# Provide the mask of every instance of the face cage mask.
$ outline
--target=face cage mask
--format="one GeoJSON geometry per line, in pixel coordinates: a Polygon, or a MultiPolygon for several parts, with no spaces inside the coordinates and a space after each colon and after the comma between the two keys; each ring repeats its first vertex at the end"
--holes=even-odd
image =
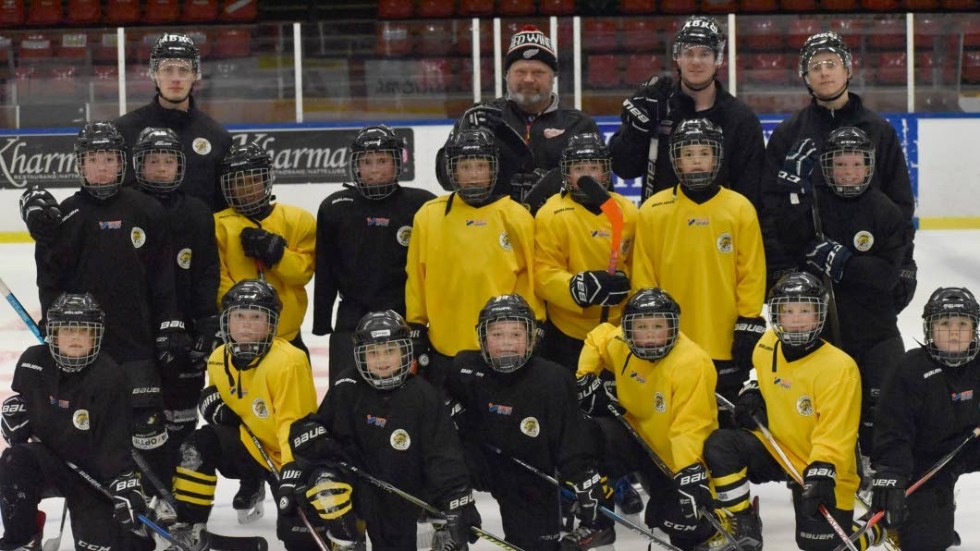
{"type": "Polygon", "coordinates": [[[722,150],[719,142],[712,140],[687,140],[671,144],[670,151],[670,158],[677,177],[682,186],[693,191],[705,189],[714,183],[721,166],[722,158],[722,150]],[[711,149],[713,168],[707,172],[696,172],[680,173],[678,168],[681,157],[682,159],[681,148],[688,146],[699,146],[706,145],[711,149]]]}
{"type": "Polygon", "coordinates": [[[391,195],[398,187],[398,178],[401,171],[400,152],[392,149],[373,149],[358,152],[353,155],[350,166],[351,179],[354,183],[357,190],[365,199],[376,200],[383,199],[391,195]],[[370,153],[380,153],[387,154],[391,156],[394,168],[392,181],[390,183],[374,184],[365,184],[358,168],[358,163],[360,159],[370,153]]]}
{"type": "Polygon", "coordinates": [[[266,168],[240,170],[222,175],[220,180],[222,192],[227,203],[237,212],[247,217],[253,217],[262,212],[270,204],[272,184],[270,170],[266,168]]]}
{"type": "Polygon", "coordinates": [[[67,373],[77,373],[96,360],[99,354],[105,326],[101,323],[92,322],[64,321],[62,322],[48,322],[47,327],[47,336],[45,340],[48,344],[50,352],[61,370],[67,373]],[[56,337],[64,328],[74,328],[87,329],[92,332],[92,348],[87,354],[77,357],[70,357],[60,352],[60,345],[56,341],[56,337]]]}
{"type": "Polygon", "coordinates": [[[938,362],[949,367],[958,367],[972,361],[977,355],[980,350],[980,331],[978,331],[978,318],[972,315],[960,314],[958,315],[969,318],[973,321],[972,341],[965,351],[957,352],[943,351],[938,349],[935,344],[934,334],[936,330],[931,328],[934,323],[940,321],[941,319],[951,317],[949,314],[934,314],[923,320],[924,333],[926,337],[926,345],[927,351],[932,358],[938,362]]]}
{"type": "Polygon", "coordinates": [[[414,360],[414,352],[413,345],[410,339],[397,339],[389,341],[367,343],[356,346],[354,351],[356,367],[364,380],[378,390],[392,390],[402,386],[410,373],[414,360]],[[382,344],[397,344],[400,349],[400,365],[398,369],[386,377],[382,377],[372,373],[368,367],[367,356],[367,351],[369,347],[382,344]]]}
{"type": "Polygon", "coordinates": [[[182,184],[185,172],[186,164],[186,158],[182,151],[176,151],[161,149],[151,149],[135,153],[134,157],[135,177],[137,182],[144,189],[156,193],[168,193],[174,191],[182,184]],[[169,182],[160,182],[147,179],[144,173],[146,157],[152,154],[174,155],[177,159],[177,169],[173,180],[169,182]]]}
{"type": "MultiPolygon", "coordinates": [[[[246,366],[256,359],[265,355],[269,350],[278,330],[279,315],[268,308],[262,306],[247,305],[232,307],[221,313],[220,326],[224,343],[231,356],[240,364],[246,366]],[[268,327],[266,335],[256,340],[248,341],[237,341],[233,338],[230,328],[231,315],[239,311],[251,312],[256,311],[265,314],[268,327]]],[[[259,320],[243,322],[249,324],[259,324],[259,320]]],[[[239,370],[248,369],[246,367],[239,370]]]]}
{"type": "Polygon", "coordinates": [[[76,154],[76,162],[80,178],[82,182],[82,189],[97,199],[107,199],[117,194],[124,180],[126,163],[126,152],[119,150],[94,150],[76,154]],[[118,168],[116,172],[114,181],[104,184],[90,184],[84,176],[84,157],[90,153],[116,153],[118,160],[118,168]]]}
{"type": "Polygon", "coordinates": [[[661,359],[667,355],[675,345],[678,335],[679,319],[677,315],[672,313],[652,313],[641,313],[624,316],[621,325],[623,329],[623,337],[633,354],[639,358],[650,361],[661,359]],[[641,345],[636,342],[633,324],[638,320],[643,318],[656,319],[666,319],[669,325],[670,335],[664,344],[656,345],[641,345]]]}
{"type": "Polygon", "coordinates": [[[769,321],[779,341],[785,346],[798,347],[803,347],[819,339],[825,323],[827,314],[827,305],[825,301],[812,297],[785,296],[774,298],[768,302],[769,316],[769,321]],[[813,304],[816,308],[817,321],[815,326],[805,330],[789,331],[784,328],[780,321],[780,306],[787,304],[813,304]]]}
{"type": "Polygon", "coordinates": [[[609,190],[611,183],[611,160],[603,158],[590,159],[580,158],[578,159],[561,160],[560,165],[560,169],[563,177],[565,190],[569,193],[573,200],[578,203],[585,206],[593,206],[587,194],[570,184],[571,178],[572,168],[575,164],[582,163],[597,163],[601,165],[601,174],[599,178],[595,178],[609,190]]]}
{"type": "Polygon", "coordinates": [[[467,155],[449,159],[449,163],[448,172],[452,186],[462,200],[467,204],[474,207],[484,205],[490,197],[496,182],[498,171],[497,159],[495,157],[483,155],[467,155]],[[460,183],[456,173],[456,168],[459,162],[465,160],[484,160],[488,162],[490,175],[489,180],[485,181],[484,186],[463,188],[460,183]]]}
{"type": "Polygon", "coordinates": [[[532,355],[535,343],[536,322],[523,317],[511,316],[491,319],[480,323],[478,327],[478,338],[480,343],[481,353],[484,360],[493,370],[504,374],[513,373],[525,365],[532,355]],[[522,324],[526,335],[526,348],[523,356],[515,353],[494,357],[490,354],[487,335],[490,326],[500,322],[518,322],[522,324]]]}
{"type": "Polygon", "coordinates": [[[875,168],[875,156],[872,151],[852,149],[848,150],[842,150],[838,149],[824,153],[820,156],[821,169],[828,187],[837,195],[843,198],[852,198],[860,196],[866,191],[870,184],[875,168]],[[842,153],[847,154],[863,154],[864,164],[868,169],[867,173],[864,177],[862,183],[853,185],[838,184],[834,176],[834,159],[837,155],[842,153]]]}

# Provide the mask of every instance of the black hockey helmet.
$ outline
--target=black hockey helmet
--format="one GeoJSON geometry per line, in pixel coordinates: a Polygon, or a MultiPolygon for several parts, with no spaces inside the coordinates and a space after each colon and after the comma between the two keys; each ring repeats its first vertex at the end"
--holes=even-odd
{"type": "Polygon", "coordinates": [[[220,323],[223,340],[239,369],[245,369],[255,366],[250,364],[267,353],[277,333],[282,303],[275,288],[264,280],[258,279],[244,279],[233,285],[221,299],[221,314],[220,323]],[[249,329],[239,334],[239,322],[249,329]]]}
{"type": "Polygon", "coordinates": [[[508,294],[491,298],[480,311],[476,328],[483,358],[490,367],[499,373],[512,373],[525,365],[532,355],[535,345],[537,323],[533,312],[525,299],[520,294],[508,294]],[[510,337],[510,333],[498,335],[503,342],[502,348],[511,348],[494,354],[490,349],[488,343],[488,334],[493,334],[497,322],[516,322],[520,324],[520,331],[525,335],[523,339],[510,337]]]}
{"type": "MultiPolygon", "coordinates": [[[[136,144],[133,148],[133,162],[136,180],[143,189],[155,193],[168,193],[177,189],[182,183],[186,165],[186,158],[182,150],[182,146],[176,133],[168,128],[161,128],[147,127],[140,132],[136,144]],[[173,155],[176,166],[176,172],[174,178],[169,181],[157,181],[152,179],[145,174],[147,156],[151,154],[173,155]]],[[[153,159],[154,163],[163,163],[162,159],[153,159]]]]}
{"type": "Polygon", "coordinates": [[[786,346],[803,347],[815,342],[819,338],[825,324],[829,299],[829,293],[817,277],[807,272],[791,272],[780,278],[770,291],[768,301],[768,313],[770,323],[778,339],[786,346]],[[783,320],[783,314],[800,314],[811,313],[816,315],[816,319],[812,321],[783,320]],[[802,304],[811,306],[810,312],[787,312],[787,304],[802,304]]]}
{"type": "Polygon", "coordinates": [[[942,364],[952,367],[960,366],[969,362],[975,358],[980,348],[980,334],[977,327],[980,322],[980,306],[972,292],[965,288],[953,287],[941,287],[932,293],[924,308],[923,321],[926,348],[931,357],[942,364]],[[959,337],[959,332],[954,333],[958,328],[944,322],[953,317],[967,318],[972,324],[970,343],[951,342],[950,337],[959,337]],[[937,340],[945,341],[937,344],[937,340]]]}
{"type": "Polygon", "coordinates": [[[350,178],[361,195],[368,199],[382,199],[392,194],[398,188],[398,178],[401,173],[402,167],[403,143],[388,126],[383,125],[367,126],[358,132],[352,144],[350,160],[348,168],[350,178]],[[378,153],[390,155],[394,164],[394,174],[390,182],[374,183],[366,183],[359,170],[359,161],[369,153],[378,153]]]}
{"type": "Polygon", "coordinates": [[[823,144],[820,157],[820,166],[827,184],[834,193],[843,198],[859,197],[869,186],[875,170],[875,147],[864,131],[856,127],[843,127],[831,131],[823,144]],[[860,162],[860,166],[854,166],[855,161],[860,162]]]}
{"type": "Polygon", "coordinates": [[[715,53],[715,65],[720,66],[724,60],[726,37],[721,25],[713,18],[699,15],[695,15],[688,18],[675,36],[672,49],[673,60],[677,61],[687,49],[694,47],[706,47],[715,53]]]}
{"type": "MultiPolygon", "coordinates": [[[[445,154],[446,172],[449,176],[450,182],[453,189],[463,201],[472,206],[479,206],[485,204],[491,196],[498,175],[499,149],[492,134],[488,130],[480,128],[457,131],[453,134],[445,148],[445,154]],[[489,164],[489,180],[473,180],[467,176],[465,183],[461,183],[457,168],[460,162],[485,161],[489,164]]],[[[465,170],[466,175],[470,175],[470,170],[465,170]]]]}
{"type": "Polygon", "coordinates": [[[170,33],[164,33],[156,42],[151,50],[149,71],[152,78],[164,60],[176,59],[185,60],[189,62],[195,75],[195,80],[199,80],[201,76],[200,71],[200,52],[191,38],[184,34],[170,33]]]}
{"type": "Polygon", "coordinates": [[[723,158],[723,145],[724,139],[722,130],[708,119],[689,119],[681,122],[671,135],[670,144],[670,159],[675,172],[681,184],[686,188],[693,190],[703,189],[714,183],[720,169],[723,158]],[[679,166],[683,159],[687,162],[692,162],[700,158],[701,162],[698,170],[681,173],[679,166]],[[697,151],[683,150],[688,146],[702,146],[707,147],[713,158],[709,159],[701,153],[700,147],[697,151]]]}
{"type": "Polygon", "coordinates": [[[413,368],[414,360],[414,351],[411,336],[411,329],[403,317],[392,309],[383,311],[369,312],[358,323],[352,336],[356,367],[364,380],[378,390],[391,390],[401,387],[407,379],[413,368]],[[392,367],[391,362],[395,353],[398,357],[398,367],[392,367]]]}
{"type": "MultiPolygon", "coordinates": [[[[50,352],[61,370],[70,373],[78,372],[98,358],[104,333],[105,315],[99,304],[89,293],[80,294],[62,293],[47,310],[46,337],[50,352]],[[72,343],[62,343],[60,335],[62,329],[87,329],[92,337],[91,348],[74,352],[72,343]]],[[[87,348],[83,343],[79,348],[87,348]]]]}
{"type": "Polygon", "coordinates": [[[667,355],[675,345],[679,332],[680,305],[665,291],[659,288],[646,288],[638,291],[627,303],[624,309],[621,324],[624,339],[634,355],[645,360],[657,360],[667,355]],[[644,335],[650,331],[651,327],[639,327],[637,323],[645,320],[666,319],[670,333],[664,342],[652,342],[644,335]]]}
{"type": "Polygon", "coordinates": [[[572,169],[575,164],[584,162],[593,163],[599,166],[601,174],[594,178],[608,189],[611,183],[611,154],[609,149],[598,133],[579,133],[571,137],[562,153],[560,164],[565,190],[571,195],[572,199],[581,204],[586,205],[590,204],[588,195],[571,185],[572,169]]]}
{"type": "Polygon", "coordinates": [[[800,52],[799,69],[799,75],[804,78],[809,71],[812,58],[819,53],[828,52],[836,54],[847,69],[850,76],[852,68],[852,56],[851,51],[840,35],[834,32],[822,32],[810,36],[806,40],[800,52]]]}
{"type": "Polygon", "coordinates": [[[226,202],[237,212],[247,217],[253,217],[263,212],[269,205],[272,199],[272,160],[269,154],[256,143],[232,146],[220,164],[220,185],[226,202]]]}
{"type": "Polygon", "coordinates": [[[103,199],[111,197],[117,193],[124,179],[126,163],[125,141],[122,135],[114,123],[110,121],[93,121],[85,124],[77,135],[74,147],[74,151],[77,169],[82,181],[82,188],[96,198],[103,199]],[[112,180],[107,182],[91,183],[86,179],[84,170],[87,154],[100,152],[114,153],[118,161],[118,167],[112,180]]]}

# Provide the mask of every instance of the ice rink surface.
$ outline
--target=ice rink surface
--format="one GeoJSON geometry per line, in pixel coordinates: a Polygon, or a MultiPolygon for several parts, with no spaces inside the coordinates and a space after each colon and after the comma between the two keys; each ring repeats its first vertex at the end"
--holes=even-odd
{"type": "MultiPolygon", "coordinates": [[[[921,338],[921,314],[923,305],[933,290],[940,286],[965,286],[980,293],[980,231],[967,230],[947,231],[919,231],[916,240],[915,257],[919,267],[916,300],[901,314],[899,324],[908,349],[917,345],[914,339],[921,338]]],[[[759,496],[766,550],[778,551],[796,549],[790,493],[783,485],[772,483],[753,487],[753,493],[759,496]]],[[[238,483],[222,479],[218,486],[216,503],[209,525],[210,531],[228,535],[262,535],[269,541],[271,550],[282,549],[275,537],[274,503],[271,495],[266,498],[266,516],[249,526],[239,526],[230,502],[238,483]]],[[[33,257],[33,244],[2,244],[0,248],[3,260],[0,275],[36,320],[39,314],[33,257]]],[[[0,304],[0,401],[9,394],[10,380],[16,360],[25,348],[37,342],[10,307],[0,304]]],[[[980,550],[980,474],[974,473],[961,478],[957,486],[957,504],[956,527],[964,542],[957,550],[980,550]]],[[[327,337],[313,337],[310,331],[312,318],[309,313],[303,327],[304,338],[310,349],[316,382],[321,395],[327,383],[327,337]]],[[[478,505],[486,530],[502,535],[498,510],[493,499],[488,494],[478,494],[478,505]]],[[[62,499],[48,499],[41,504],[48,516],[44,538],[54,537],[61,519],[62,499]]],[[[615,550],[626,551],[647,549],[645,539],[624,529],[619,529],[615,550]]],[[[470,548],[477,551],[487,551],[500,548],[481,540],[470,548]]],[[[72,549],[71,537],[66,533],[60,549],[72,549]]]]}

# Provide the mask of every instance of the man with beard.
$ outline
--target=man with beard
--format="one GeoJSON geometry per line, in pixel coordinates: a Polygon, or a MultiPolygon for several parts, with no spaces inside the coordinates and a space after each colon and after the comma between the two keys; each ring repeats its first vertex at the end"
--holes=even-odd
{"type": "MultiPolygon", "coordinates": [[[[484,128],[492,133],[500,151],[499,175],[493,191],[493,196],[508,195],[536,211],[548,197],[561,190],[563,180],[558,169],[562,154],[571,136],[582,133],[598,133],[598,128],[590,116],[576,109],[560,107],[554,86],[558,68],[558,60],[550,39],[533,25],[525,25],[511,40],[503,65],[508,95],[484,104],[477,104],[466,111],[455,124],[447,144],[458,131],[484,128]]],[[[444,153],[441,149],[437,155],[437,176],[443,188],[451,192],[448,175],[444,171],[444,153]]]]}

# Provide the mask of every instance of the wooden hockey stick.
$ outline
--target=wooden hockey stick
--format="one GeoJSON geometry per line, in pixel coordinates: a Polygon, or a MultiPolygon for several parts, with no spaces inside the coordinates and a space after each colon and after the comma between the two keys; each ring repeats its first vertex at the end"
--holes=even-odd
{"type": "MultiPolygon", "coordinates": [[[[609,221],[611,226],[611,238],[609,262],[606,271],[611,275],[615,275],[617,268],[622,240],[624,222],[622,210],[606,188],[590,176],[581,176],[577,183],[578,188],[587,195],[591,203],[598,206],[609,221]]],[[[601,312],[600,323],[608,322],[609,306],[603,306],[601,312]]]]}

